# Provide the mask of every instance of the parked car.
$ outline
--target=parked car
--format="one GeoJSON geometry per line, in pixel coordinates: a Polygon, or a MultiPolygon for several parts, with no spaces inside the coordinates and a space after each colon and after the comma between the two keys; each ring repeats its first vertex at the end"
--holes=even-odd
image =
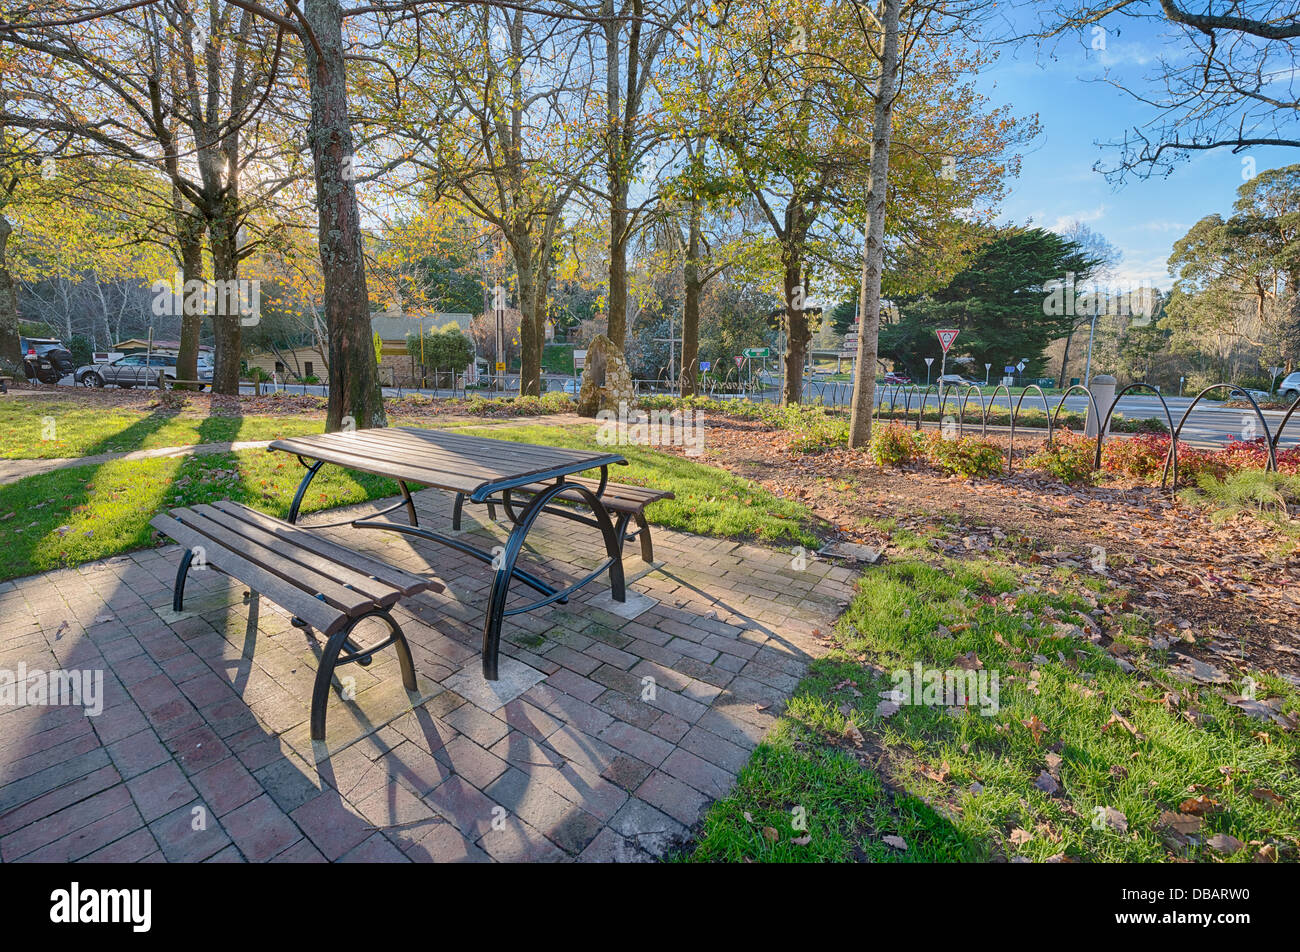
{"type": "Polygon", "coordinates": [[[61,340],[53,338],[34,338],[20,337],[20,347],[23,357],[23,369],[27,379],[35,379],[47,384],[54,384],[76,369],[72,354],[64,346],[61,340]]]}
{"type": "MultiPolygon", "coordinates": [[[[111,384],[127,390],[135,386],[159,386],[163,377],[173,381],[177,380],[177,357],[173,355],[152,354],[131,354],[106,363],[90,365],[76,370],[75,381],[82,386],[99,388],[111,384]]],[[[206,389],[213,377],[213,364],[200,358],[196,370],[200,390],[206,389]]]]}
{"type": "Polygon", "coordinates": [[[887,373],[883,379],[885,384],[894,385],[906,385],[912,382],[909,375],[901,373],[887,373]]]}
{"type": "Polygon", "coordinates": [[[1279,386],[1279,393],[1284,401],[1291,402],[1300,397],[1300,371],[1292,373],[1282,380],[1279,386]]]}
{"type": "Polygon", "coordinates": [[[1233,400],[1245,400],[1248,395],[1258,402],[1266,401],[1270,399],[1270,394],[1264,391],[1246,388],[1235,388],[1228,391],[1228,399],[1233,400]]]}
{"type": "Polygon", "coordinates": [[[943,386],[957,386],[962,387],[974,385],[977,386],[982,386],[982,382],[980,382],[968,379],[958,374],[945,374],[938,378],[937,383],[943,386]]]}

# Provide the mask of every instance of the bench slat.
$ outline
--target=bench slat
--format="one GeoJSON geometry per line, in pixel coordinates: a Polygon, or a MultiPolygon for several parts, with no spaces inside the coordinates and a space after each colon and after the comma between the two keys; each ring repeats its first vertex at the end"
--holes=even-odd
{"type": "MultiPolygon", "coordinates": [[[[607,483],[601,499],[607,509],[618,512],[638,512],[659,499],[676,498],[672,491],[623,484],[607,483]]],[[[594,491],[599,487],[599,480],[582,477],[568,477],[565,482],[577,482],[594,491]]],[[[580,494],[561,493],[557,498],[573,502],[584,502],[580,494]]],[[[531,484],[520,488],[522,491],[534,493],[546,488],[547,484],[531,484]]]]}
{"type": "Polygon", "coordinates": [[[310,595],[236,553],[221,547],[213,546],[210,539],[169,515],[159,514],[149,522],[152,526],[187,548],[203,547],[207,563],[246,584],[251,588],[300,618],[323,635],[328,636],[341,628],[348,618],[347,614],[310,595]]]}
{"type": "Polygon", "coordinates": [[[214,503],[214,508],[265,530],[272,535],[323,556],[332,562],[345,564],[371,575],[396,588],[405,596],[428,590],[438,593],[445,589],[441,583],[410,572],[333,542],[314,532],[308,527],[296,526],[231,501],[223,500],[214,503]]]}
{"type": "MultiPolygon", "coordinates": [[[[375,606],[376,600],[362,592],[350,589],[332,578],[298,563],[274,550],[254,543],[204,515],[183,508],[171,510],[171,516],[226,549],[240,553],[249,562],[255,564],[279,577],[286,583],[306,592],[310,596],[320,593],[331,604],[349,615],[357,614],[375,606]]],[[[397,592],[392,592],[389,604],[399,597],[397,592]]]]}
{"type": "Polygon", "coordinates": [[[278,536],[242,519],[204,504],[191,506],[192,511],[202,515],[240,535],[256,545],[281,554],[293,561],[354,589],[383,604],[390,604],[404,593],[399,588],[372,577],[337,560],[323,556],[297,544],[295,539],[278,536]]]}

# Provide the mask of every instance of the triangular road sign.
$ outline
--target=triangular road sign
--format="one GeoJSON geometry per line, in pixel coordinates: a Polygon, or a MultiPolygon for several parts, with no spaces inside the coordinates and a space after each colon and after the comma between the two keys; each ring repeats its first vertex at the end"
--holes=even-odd
{"type": "Polygon", "coordinates": [[[958,329],[940,329],[936,331],[943,351],[946,354],[958,334],[958,329]]]}

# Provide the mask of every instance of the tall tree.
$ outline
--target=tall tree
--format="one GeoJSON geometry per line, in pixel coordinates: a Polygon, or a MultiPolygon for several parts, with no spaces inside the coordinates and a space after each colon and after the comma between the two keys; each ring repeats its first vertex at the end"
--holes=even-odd
{"type": "MultiPolygon", "coordinates": [[[[1114,179],[1167,173],[1195,153],[1220,149],[1241,150],[1261,146],[1300,147],[1300,100],[1292,77],[1300,48],[1300,13],[1294,4],[1265,0],[1072,0],[1041,8],[1039,39],[1053,39],[1093,29],[1118,36],[1121,25],[1131,28],[1134,21],[1177,36],[1175,43],[1163,40],[1179,54],[1159,57],[1151,84],[1138,87],[1108,76],[1106,80],[1152,111],[1151,118],[1109,145],[1115,150],[1116,160],[1099,164],[1099,169],[1114,179]]],[[[1253,165],[1254,159],[1248,155],[1242,162],[1253,165]]]]}
{"type": "Polygon", "coordinates": [[[565,208],[591,155],[580,137],[582,94],[596,78],[590,67],[584,67],[585,27],[484,5],[448,18],[435,35],[431,66],[412,75],[414,80],[427,75],[429,82],[413,82],[401,109],[405,119],[395,133],[422,146],[411,152],[411,161],[427,172],[425,180],[436,196],[446,195],[487,224],[503,238],[512,259],[521,321],[521,394],[540,395],[547,303],[557,234],[563,230],[565,208]],[[440,116],[441,124],[424,122],[426,116],[440,116]]]}

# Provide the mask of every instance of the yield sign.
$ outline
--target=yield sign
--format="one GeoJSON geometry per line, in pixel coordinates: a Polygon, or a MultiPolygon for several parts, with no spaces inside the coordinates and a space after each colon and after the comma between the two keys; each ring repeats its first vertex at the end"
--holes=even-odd
{"type": "Polygon", "coordinates": [[[958,334],[958,329],[940,329],[936,331],[943,351],[946,354],[958,334]]]}
{"type": "Polygon", "coordinates": [[[740,368],[744,362],[745,357],[741,355],[736,355],[734,358],[737,368],[740,368]]]}

